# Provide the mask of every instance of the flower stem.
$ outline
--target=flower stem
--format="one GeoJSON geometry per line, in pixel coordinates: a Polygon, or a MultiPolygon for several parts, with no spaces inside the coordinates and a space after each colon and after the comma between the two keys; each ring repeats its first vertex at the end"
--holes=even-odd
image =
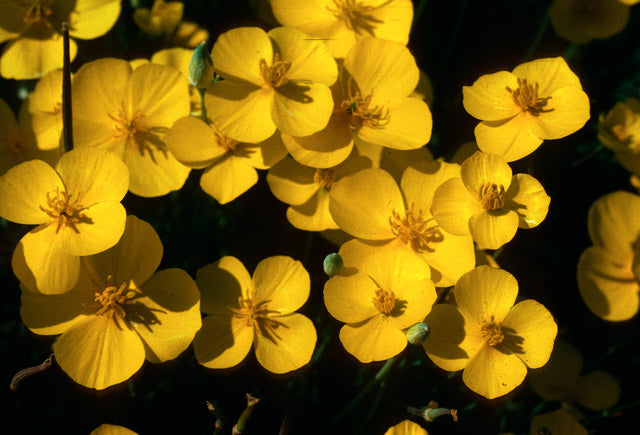
{"type": "Polygon", "coordinates": [[[532,41],[520,62],[523,63],[531,59],[539,45],[546,32],[549,22],[549,15],[548,10],[545,10],[543,17],[540,22],[537,30],[532,41]]]}
{"type": "Polygon", "coordinates": [[[419,21],[424,11],[427,1],[428,0],[420,0],[415,10],[412,26],[412,29],[414,29],[419,21]]]}
{"type": "Polygon", "coordinates": [[[69,26],[69,22],[66,21],[62,23],[63,43],[63,72],[62,95],[63,132],[64,151],[69,151],[73,149],[72,109],[71,98],[71,83],[70,60],[70,47],[69,26]]]}
{"type": "Polygon", "coordinates": [[[201,104],[201,118],[204,122],[208,124],[207,114],[206,110],[205,101],[204,97],[206,92],[206,88],[195,88],[197,89],[200,96],[201,104]]]}

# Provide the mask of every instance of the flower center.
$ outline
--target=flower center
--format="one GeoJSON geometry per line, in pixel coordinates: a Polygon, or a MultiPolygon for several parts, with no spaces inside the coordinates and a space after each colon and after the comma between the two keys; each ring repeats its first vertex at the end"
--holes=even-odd
{"type": "Polygon", "coordinates": [[[216,143],[222,148],[228,151],[235,152],[235,149],[239,142],[224,135],[214,132],[215,137],[216,139],[216,143]]]}
{"type": "Polygon", "coordinates": [[[623,142],[627,140],[631,137],[631,135],[625,127],[624,125],[619,124],[612,127],[611,128],[611,133],[618,141],[623,142]]]}
{"type": "Polygon", "coordinates": [[[336,177],[336,168],[329,168],[327,169],[316,169],[314,176],[314,180],[319,186],[324,188],[329,189],[335,181],[336,177]]]}
{"type": "Polygon", "coordinates": [[[518,88],[514,90],[507,86],[506,90],[512,94],[515,104],[522,108],[523,111],[527,111],[533,115],[538,116],[542,113],[553,111],[555,109],[545,109],[551,96],[542,98],[538,96],[539,85],[536,81],[533,85],[527,83],[527,79],[523,79],[517,78],[518,88]]]}
{"type": "Polygon", "coordinates": [[[99,315],[104,315],[113,319],[116,316],[121,319],[125,318],[126,313],[123,307],[127,300],[133,297],[134,293],[133,290],[129,289],[127,283],[123,283],[117,287],[112,283],[113,279],[110,274],[107,278],[107,287],[101,292],[96,292],[94,300],[101,305],[100,309],[94,314],[99,315]]]}
{"type": "Polygon", "coordinates": [[[496,346],[504,340],[504,336],[501,325],[495,322],[493,314],[489,320],[484,320],[481,327],[481,333],[482,337],[488,345],[492,346],[496,346]]]}
{"type": "Polygon", "coordinates": [[[48,19],[52,12],[51,8],[43,5],[41,0],[33,0],[27,1],[22,3],[28,8],[22,20],[27,24],[32,24],[43,23],[49,25],[48,19]]]}
{"type": "Polygon", "coordinates": [[[390,315],[394,309],[396,305],[396,301],[394,293],[390,291],[379,288],[375,291],[375,295],[372,299],[373,304],[376,309],[381,313],[385,315],[390,315]]]}
{"type": "Polygon", "coordinates": [[[79,233],[76,223],[94,223],[91,219],[82,213],[83,207],[77,203],[65,192],[60,192],[57,187],[54,192],[47,192],[47,204],[46,208],[42,206],[39,208],[43,211],[55,221],[57,221],[56,234],[60,229],[68,226],[72,228],[74,232],[79,233]]]}
{"type": "Polygon", "coordinates": [[[401,217],[400,213],[393,211],[389,221],[393,233],[403,242],[411,245],[412,249],[417,252],[433,252],[436,250],[429,245],[443,241],[444,237],[440,229],[432,218],[426,219],[423,215],[422,210],[414,211],[414,204],[411,204],[410,208],[405,211],[405,216],[401,217]]]}
{"type": "Polygon", "coordinates": [[[251,298],[244,299],[239,296],[238,301],[239,308],[227,307],[232,312],[234,317],[241,318],[245,318],[246,325],[256,328],[264,337],[276,343],[275,338],[280,339],[275,330],[279,327],[284,325],[283,323],[274,319],[271,314],[278,314],[280,311],[268,309],[267,305],[269,300],[254,304],[251,298]]]}
{"type": "Polygon", "coordinates": [[[383,21],[377,18],[373,14],[375,11],[384,7],[393,2],[393,0],[389,0],[377,6],[369,6],[363,5],[363,1],[353,0],[333,0],[334,8],[326,7],[335,17],[344,22],[345,26],[350,30],[359,35],[366,33],[373,36],[377,25],[381,24],[383,21]]]}
{"type": "Polygon", "coordinates": [[[353,77],[349,77],[347,89],[348,99],[341,102],[341,108],[351,115],[350,128],[354,130],[358,129],[363,125],[371,128],[382,129],[389,123],[390,119],[389,110],[381,106],[371,106],[372,94],[363,96],[358,86],[353,77]]]}
{"type": "Polygon", "coordinates": [[[259,65],[260,69],[260,73],[266,83],[273,88],[277,88],[283,86],[288,82],[287,73],[291,67],[291,62],[280,61],[280,54],[276,52],[272,65],[268,66],[266,60],[261,58],[259,65]]]}
{"type": "Polygon", "coordinates": [[[493,183],[484,183],[480,188],[478,194],[478,198],[484,210],[496,210],[504,207],[505,199],[504,201],[505,188],[501,185],[497,185],[493,183]]]}
{"type": "Polygon", "coordinates": [[[119,138],[122,137],[134,137],[138,134],[145,131],[140,127],[140,122],[144,115],[139,112],[136,112],[132,115],[130,117],[122,107],[117,114],[118,115],[108,114],[109,117],[116,122],[114,136],[119,138]]]}

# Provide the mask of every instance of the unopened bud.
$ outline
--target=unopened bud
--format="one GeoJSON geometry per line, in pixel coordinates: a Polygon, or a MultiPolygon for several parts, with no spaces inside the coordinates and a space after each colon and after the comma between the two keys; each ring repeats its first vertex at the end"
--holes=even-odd
{"type": "Polygon", "coordinates": [[[343,267],[343,259],[339,254],[335,253],[331,253],[325,257],[323,264],[324,271],[330,278],[334,276],[340,272],[343,267]]]}
{"type": "Polygon", "coordinates": [[[434,401],[430,401],[428,406],[420,408],[408,407],[407,410],[410,414],[423,418],[426,422],[433,422],[437,418],[441,416],[447,415],[451,416],[454,422],[458,422],[458,413],[456,409],[440,408],[438,403],[434,401]]]}
{"type": "Polygon", "coordinates": [[[430,329],[428,324],[421,322],[419,322],[410,327],[407,331],[407,338],[410,344],[417,345],[422,345],[427,338],[430,334],[430,329]]]}
{"type": "Polygon", "coordinates": [[[195,48],[189,63],[189,82],[195,87],[201,89],[205,89],[214,81],[214,71],[213,62],[206,48],[206,43],[204,40],[195,48]]]}

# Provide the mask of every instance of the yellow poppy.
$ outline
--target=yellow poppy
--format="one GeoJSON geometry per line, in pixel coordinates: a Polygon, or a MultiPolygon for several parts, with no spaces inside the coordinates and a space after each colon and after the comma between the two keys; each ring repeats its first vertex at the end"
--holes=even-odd
{"type": "Polygon", "coordinates": [[[301,2],[297,0],[270,0],[273,13],[278,21],[284,26],[295,28],[312,36],[325,41],[334,57],[343,59],[349,50],[359,39],[371,36],[406,44],[409,38],[409,33],[413,17],[413,3],[409,0],[317,0],[301,2]]]}
{"type": "Polygon", "coordinates": [[[165,145],[164,136],[173,123],[190,112],[190,102],[187,82],[177,69],[168,66],[145,63],[133,70],[128,61],[106,58],[85,64],[75,76],[72,85],[73,111],[74,115],[73,128],[76,147],[99,147],[115,152],[127,165],[131,177],[129,189],[134,194],[146,197],[160,196],[181,188],[191,169],[178,162],[165,145]]]}
{"type": "Polygon", "coordinates": [[[65,293],[77,283],[80,266],[79,257],[99,253],[113,246],[120,239],[125,227],[126,212],[120,202],[127,192],[129,176],[125,165],[112,153],[103,150],[85,149],[76,149],[63,155],[54,169],[43,161],[31,160],[14,167],[0,178],[0,216],[14,222],[30,225],[39,225],[22,238],[13,254],[12,265],[14,273],[28,289],[48,294],[65,293]]]}
{"type": "Polygon", "coordinates": [[[155,0],[151,9],[143,8],[139,8],[134,11],[133,19],[140,29],[146,33],[153,36],[158,36],[164,34],[170,34],[175,30],[182,19],[184,4],[181,2],[165,2],[162,0],[155,0]]]}
{"type": "Polygon", "coordinates": [[[300,262],[285,256],[268,257],[259,263],[252,276],[236,257],[226,256],[214,263],[199,269],[197,273],[197,282],[202,295],[201,305],[203,313],[208,314],[204,319],[202,328],[196,335],[193,345],[197,361],[206,367],[218,369],[232,367],[240,363],[246,356],[253,345],[257,359],[264,368],[273,373],[286,373],[300,368],[310,361],[317,339],[315,328],[309,318],[295,312],[303,305],[309,296],[310,284],[309,275],[300,262]]]}
{"type": "Polygon", "coordinates": [[[614,152],[619,162],[628,170],[634,174],[640,174],[640,100],[636,98],[630,98],[625,101],[616,103],[614,107],[605,115],[601,115],[599,119],[598,132],[598,137],[601,143],[614,152]]]}
{"type": "Polygon", "coordinates": [[[404,420],[396,425],[391,427],[386,431],[384,435],[428,435],[428,432],[418,424],[409,420],[404,420]]]}
{"type": "Polygon", "coordinates": [[[527,174],[513,175],[508,163],[499,156],[477,152],[461,164],[460,176],[446,181],[437,188],[434,197],[431,212],[436,221],[444,230],[457,235],[471,234],[474,240],[484,249],[497,249],[512,239],[518,228],[533,228],[540,224],[546,216],[550,200],[543,187],[535,178],[527,174]]]}
{"type": "Polygon", "coordinates": [[[221,133],[240,142],[257,143],[269,138],[277,128],[283,132],[296,136],[307,136],[323,129],[327,124],[333,108],[330,86],[337,80],[337,66],[323,42],[313,39],[298,31],[290,28],[276,28],[266,33],[258,28],[244,27],[233,29],[221,35],[214,45],[211,56],[216,70],[224,80],[218,82],[208,88],[206,96],[209,105],[215,109],[208,115],[221,133]]]}
{"type": "Polygon", "coordinates": [[[628,6],[632,0],[554,0],[549,9],[551,23],[558,36],[573,43],[585,43],[593,39],[602,39],[610,37],[622,31],[628,22],[630,10],[628,6]]]}
{"type": "Polygon", "coordinates": [[[439,367],[450,372],[464,369],[462,378],[467,387],[486,398],[491,399],[507,394],[523,382],[528,368],[538,368],[544,365],[549,359],[557,332],[557,326],[552,316],[546,308],[534,300],[524,300],[514,305],[518,291],[518,284],[515,278],[506,271],[488,266],[479,266],[461,277],[454,289],[456,305],[440,304],[434,306],[425,321],[431,328],[431,334],[423,345],[428,356],[439,367]]]}
{"type": "Polygon", "coordinates": [[[463,104],[466,111],[472,116],[482,121],[476,127],[474,133],[479,148],[485,152],[499,155],[509,162],[525,157],[539,147],[543,140],[562,138],[580,129],[589,118],[589,99],[582,89],[579,79],[569,68],[564,59],[558,57],[539,59],[519,65],[512,72],[502,71],[481,76],[473,85],[463,87],[463,104]]]}
{"type": "MultiPolygon", "coordinates": [[[[3,77],[22,80],[38,78],[51,71],[62,67],[63,51],[61,28],[64,21],[70,22],[69,34],[72,38],[85,39],[93,39],[103,35],[114,25],[120,13],[120,0],[77,0],[72,2],[60,0],[30,0],[26,1],[16,0],[1,0],[0,8],[3,12],[0,16],[0,42],[14,40],[6,45],[0,61],[0,73],[3,77]]],[[[71,61],[76,56],[77,44],[71,39],[70,44],[70,53],[71,61]]]]}
{"type": "Polygon", "coordinates": [[[535,416],[532,420],[530,428],[530,435],[538,435],[544,431],[551,434],[587,435],[589,433],[585,427],[580,425],[578,421],[564,410],[560,409],[555,411],[535,416]]]}
{"type": "Polygon", "coordinates": [[[581,296],[589,309],[597,316],[608,321],[625,321],[635,316],[638,311],[640,300],[639,294],[640,260],[637,241],[640,234],[640,197],[628,192],[618,191],[603,196],[594,202],[589,211],[588,218],[588,229],[593,246],[587,248],[581,255],[577,270],[577,281],[581,296]]]}
{"type": "Polygon", "coordinates": [[[188,347],[201,324],[198,289],[192,278],[181,269],[167,269],[156,272],[162,257],[162,244],[155,230],[147,223],[133,216],[128,216],[126,228],[119,242],[109,250],[96,255],[82,258],[81,276],[74,288],[64,295],[44,295],[23,290],[20,313],[24,322],[34,333],[46,335],[62,334],[55,343],[53,348],[56,362],[71,379],[86,387],[101,390],[126,380],[139,370],[145,360],[155,363],[161,363],[175,358],[188,347]]]}
{"type": "Polygon", "coordinates": [[[324,289],[324,302],[329,313],[338,320],[347,323],[340,330],[340,339],[346,350],[363,363],[385,360],[399,354],[408,345],[407,337],[404,330],[423,320],[436,300],[435,286],[430,279],[430,268],[423,260],[406,250],[397,250],[366,245],[358,241],[351,241],[342,246],[339,253],[344,262],[344,266],[339,273],[326,282],[324,289]]]}

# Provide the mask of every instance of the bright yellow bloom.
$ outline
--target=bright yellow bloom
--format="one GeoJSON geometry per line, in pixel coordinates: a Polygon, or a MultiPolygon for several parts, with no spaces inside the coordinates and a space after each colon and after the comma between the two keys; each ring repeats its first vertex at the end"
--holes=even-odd
{"type": "Polygon", "coordinates": [[[184,5],[182,2],[168,2],[166,3],[162,0],[155,0],[150,10],[146,8],[139,8],[134,11],[133,18],[138,27],[148,34],[154,36],[158,36],[164,34],[170,34],[176,29],[182,18],[184,5]]]}
{"type": "Polygon", "coordinates": [[[323,129],[327,124],[333,108],[330,86],[337,80],[337,66],[324,43],[291,28],[276,28],[266,33],[258,28],[245,27],[233,29],[221,35],[214,45],[211,56],[216,70],[224,80],[209,87],[206,97],[214,111],[208,114],[222,134],[241,142],[258,143],[270,137],[277,128],[283,132],[296,136],[307,136],[323,129]]]}
{"type": "Polygon", "coordinates": [[[409,420],[404,420],[396,425],[391,427],[386,431],[384,435],[428,435],[428,432],[418,424],[409,420]]]}
{"type": "Polygon", "coordinates": [[[530,428],[530,435],[538,435],[545,432],[552,434],[589,435],[587,429],[581,425],[580,425],[578,421],[564,410],[560,409],[552,412],[535,416],[532,420],[530,428]]]}
{"type": "Polygon", "coordinates": [[[390,174],[379,168],[365,169],[355,174],[343,178],[333,185],[330,196],[330,210],[333,218],[340,228],[349,234],[370,244],[390,244],[396,249],[406,249],[423,258],[432,268],[432,278],[438,287],[453,285],[460,276],[473,268],[475,262],[472,237],[452,235],[440,228],[432,217],[430,212],[434,191],[441,183],[450,178],[459,176],[459,166],[433,161],[426,164],[406,168],[399,186],[390,174]]]}
{"type": "Polygon", "coordinates": [[[640,100],[636,98],[630,98],[623,102],[618,102],[606,115],[601,115],[599,119],[598,136],[600,142],[610,149],[613,150],[619,162],[628,170],[634,174],[640,174],[640,100]]]}
{"type": "Polygon", "coordinates": [[[228,368],[239,364],[246,356],[253,345],[257,359],[264,368],[274,373],[286,373],[302,367],[310,361],[317,339],[315,328],[309,318],[294,312],[303,305],[309,296],[310,286],[309,275],[300,262],[285,256],[268,257],[260,262],[251,277],[246,269],[236,257],[226,256],[214,263],[199,269],[197,273],[197,282],[202,295],[201,305],[203,313],[210,315],[204,318],[202,328],[196,335],[193,345],[198,362],[208,368],[228,368]]]}
{"type": "Polygon", "coordinates": [[[127,380],[140,369],[145,360],[155,363],[161,363],[175,358],[188,347],[201,324],[198,289],[192,278],[181,269],[167,269],[156,272],[162,257],[163,246],[155,230],[147,223],[130,215],[126,221],[126,228],[119,242],[110,249],[102,253],[82,259],[80,278],[74,288],[64,295],[44,295],[23,290],[22,295],[21,317],[28,328],[36,334],[51,335],[62,334],[55,343],[53,348],[56,362],[74,381],[86,387],[100,390],[127,380]]]}
{"type": "Polygon", "coordinates": [[[176,121],[167,134],[165,139],[168,148],[181,163],[192,168],[205,170],[200,179],[200,184],[203,190],[222,204],[232,201],[252,187],[258,180],[258,174],[256,169],[268,169],[286,156],[286,150],[277,134],[259,144],[241,143],[219,133],[213,125],[209,125],[198,118],[187,116],[176,121]]]}
{"type": "Polygon", "coordinates": [[[548,11],[553,28],[560,37],[574,43],[585,43],[593,39],[602,39],[610,37],[622,31],[628,22],[630,9],[628,5],[632,0],[554,0],[548,11]]]}
{"type": "Polygon", "coordinates": [[[460,178],[456,177],[448,180],[438,187],[434,196],[431,212],[436,221],[442,228],[450,233],[460,235],[471,234],[474,240],[484,249],[497,249],[512,239],[518,228],[534,228],[544,220],[548,210],[550,199],[543,187],[535,178],[527,174],[512,175],[511,169],[505,160],[496,155],[477,152],[461,164],[460,178]]]}
{"type": "Polygon", "coordinates": [[[351,47],[360,39],[371,36],[406,44],[409,38],[409,33],[413,17],[413,6],[411,0],[309,0],[302,2],[298,0],[270,0],[274,15],[279,22],[284,26],[295,28],[314,37],[325,41],[334,57],[344,58],[351,47]]]}
{"type": "Polygon", "coordinates": [[[539,59],[519,65],[512,72],[502,71],[481,76],[473,85],[463,87],[463,104],[466,111],[472,116],[482,121],[475,128],[475,137],[479,148],[485,152],[499,155],[509,162],[525,157],[539,147],[543,140],[562,138],[580,129],[590,117],[588,96],[583,92],[579,79],[569,68],[564,59],[558,57],[539,59]]]}
{"type": "Polygon", "coordinates": [[[557,400],[563,402],[563,407],[571,409],[574,401],[589,409],[601,411],[610,408],[617,403],[620,392],[619,381],[606,371],[600,370],[590,372],[584,376],[580,375],[584,361],[578,350],[563,340],[557,340],[549,361],[544,367],[532,371],[529,380],[529,384],[532,389],[546,400],[557,400]]]}
{"type": "MultiPolygon", "coordinates": [[[[62,67],[63,51],[62,36],[59,32],[64,21],[70,21],[69,33],[72,38],[85,39],[93,39],[103,35],[114,25],[120,13],[120,0],[78,0],[71,2],[64,0],[0,0],[0,43],[14,39],[6,46],[0,62],[0,73],[4,78],[23,79],[35,79],[51,71],[62,67]]],[[[77,44],[71,39],[70,44],[70,56],[73,61],[77,51],[77,44]]]]}
{"type": "Polygon", "coordinates": [[[89,435],[137,435],[137,433],[125,427],[117,425],[106,424],[102,424],[102,425],[93,430],[89,435]]]}
{"type": "Polygon", "coordinates": [[[127,61],[107,58],[85,64],[73,79],[73,129],[76,147],[98,147],[113,151],[123,159],[129,169],[131,180],[129,188],[132,193],[146,197],[160,196],[181,188],[191,169],[179,163],[166,148],[163,137],[176,120],[189,114],[190,106],[187,82],[177,69],[168,66],[152,64],[144,64],[133,70],[127,61]]]}
{"type": "Polygon", "coordinates": [[[596,316],[608,321],[626,321],[637,314],[640,302],[639,292],[640,264],[639,246],[637,242],[640,235],[640,197],[628,192],[618,191],[603,196],[594,202],[589,211],[588,220],[588,229],[593,245],[585,250],[580,257],[577,270],[577,280],[581,296],[588,307],[596,316]]]}
{"type": "Polygon", "coordinates": [[[557,332],[557,326],[548,310],[539,303],[531,299],[522,301],[514,305],[518,291],[518,284],[515,278],[506,271],[488,266],[479,266],[461,277],[455,286],[454,293],[457,305],[437,304],[424,321],[431,327],[431,335],[423,345],[428,356],[439,367],[448,371],[457,371],[463,369],[463,382],[473,391],[487,398],[491,399],[507,394],[523,382],[528,368],[541,368],[549,359],[557,332]]]}
{"type": "Polygon", "coordinates": [[[424,261],[407,250],[381,249],[356,240],[344,244],[339,251],[345,265],[339,273],[326,282],[324,289],[324,301],[329,313],[339,321],[347,323],[340,329],[340,339],[346,350],[363,363],[385,360],[398,354],[404,350],[408,342],[404,330],[423,320],[436,300],[435,288],[430,278],[430,268],[424,261]]]}
{"type": "Polygon", "coordinates": [[[354,138],[356,142],[372,144],[402,150],[416,149],[426,144],[431,137],[432,121],[431,113],[426,103],[419,97],[411,96],[419,81],[420,72],[410,51],[400,43],[370,37],[358,41],[347,54],[337,83],[332,86],[334,106],[333,113],[327,126],[317,133],[302,138],[282,133],[283,140],[293,158],[304,165],[325,168],[336,166],[347,158],[353,148],[354,138]]]}
{"type": "Polygon", "coordinates": [[[102,150],[86,149],[76,149],[63,155],[54,169],[43,161],[34,160],[23,163],[11,169],[0,178],[0,216],[17,224],[38,225],[22,238],[13,254],[12,265],[14,273],[28,289],[48,294],[65,293],[77,283],[80,267],[80,256],[92,255],[110,248],[120,239],[125,227],[126,212],[120,202],[127,192],[129,177],[126,167],[114,154],[102,150]]]}
{"type": "Polygon", "coordinates": [[[334,221],[329,210],[329,197],[332,185],[343,177],[357,172],[362,169],[371,167],[371,162],[367,157],[358,156],[354,153],[349,158],[339,165],[332,168],[313,168],[301,165],[291,158],[287,157],[271,168],[267,176],[267,181],[272,192],[278,199],[290,205],[286,213],[288,221],[295,227],[307,231],[321,231],[329,229],[338,229],[338,225],[334,221]]]}

